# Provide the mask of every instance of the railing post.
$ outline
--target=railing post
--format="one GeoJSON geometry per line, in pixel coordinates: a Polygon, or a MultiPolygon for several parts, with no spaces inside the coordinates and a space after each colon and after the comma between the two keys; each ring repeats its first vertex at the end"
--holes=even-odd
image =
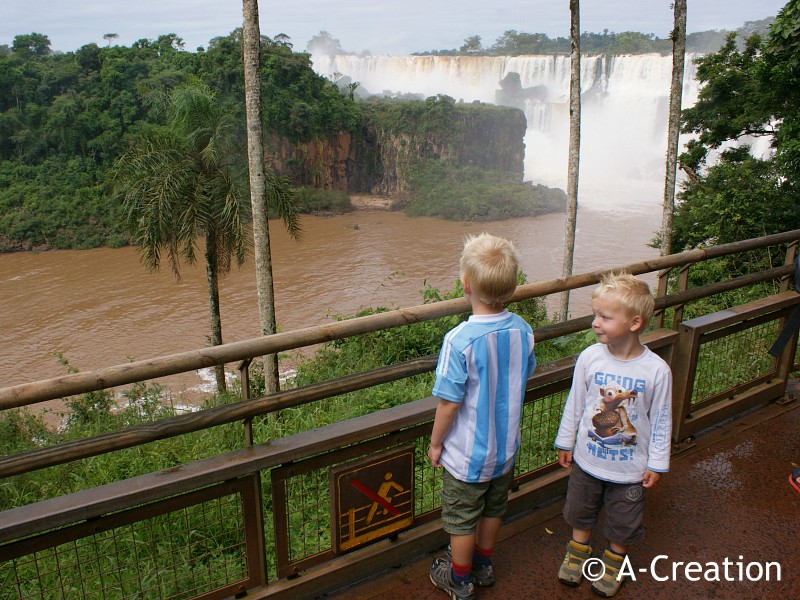
{"type": "MultiPolygon", "coordinates": [[[[678,276],[678,292],[686,291],[688,284],[688,277],[689,265],[685,264],[680,268],[678,276]]],[[[683,319],[684,305],[681,304],[675,307],[673,315],[673,329],[677,331],[679,330],[679,326],[683,319]]]]}
{"type": "MultiPolygon", "coordinates": [[[[795,334],[785,348],[783,353],[778,359],[777,365],[778,373],[787,381],[790,373],[795,369],[796,365],[797,335],[795,334]]],[[[788,242],[785,256],[784,265],[793,265],[797,254],[798,240],[788,242]]],[[[790,287],[791,274],[787,274],[781,278],[780,292],[788,291],[790,287]]],[[[780,330],[787,326],[790,316],[787,314],[781,321],[780,326],[780,330]]],[[[796,289],[800,290],[800,281],[795,282],[796,289]]],[[[800,277],[796,272],[795,277],[800,277]]]]}
{"type": "MultiPolygon", "coordinates": [[[[668,285],[670,269],[664,269],[658,272],[657,294],[657,298],[662,298],[666,296],[668,285]]],[[[663,327],[665,313],[666,309],[659,309],[654,314],[652,321],[653,325],[653,329],[659,329],[663,327]]]]}
{"type": "MultiPolygon", "coordinates": [[[[784,347],[782,352],[776,359],[776,377],[781,380],[787,385],[789,376],[794,369],[798,337],[796,330],[784,347]]],[[[786,311],[779,321],[778,328],[779,335],[788,324],[793,310],[800,310],[800,304],[793,309],[786,311]]]]}
{"type": "MultiPolygon", "coordinates": [[[[253,359],[246,359],[241,362],[238,368],[240,377],[242,401],[247,402],[250,398],[250,394],[249,367],[253,359]]],[[[243,424],[245,440],[245,445],[249,447],[253,445],[254,441],[253,436],[252,417],[244,419],[243,424]]]]}
{"type": "Polygon", "coordinates": [[[243,490],[242,496],[243,522],[245,534],[248,569],[248,575],[256,585],[264,586],[268,583],[267,561],[261,479],[260,471],[246,478],[248,483],[243,490]]]}
{"type": "Polygon", "coordinates": [[[673,374],[673,395],[672,399],[673,419],[673,443],[678,444],[684,441],[685,422],[690,412],[694,387],[695,367],[699,350],[699,336],[696,329],[687,327],[682,324],[676,323],[673,327],[679,334],[671,366],[673,374]]]}
{"type": "MultiPolygon", "coordinates": [[[[796,255],[798,243],[797,241],[788,243],[784,263],[784,265],[792,265],[796,255]]],[[[788,291],[792,275],[790,274],[781,277],[781,283],[780,290],[781,292],[788,291]]]]}

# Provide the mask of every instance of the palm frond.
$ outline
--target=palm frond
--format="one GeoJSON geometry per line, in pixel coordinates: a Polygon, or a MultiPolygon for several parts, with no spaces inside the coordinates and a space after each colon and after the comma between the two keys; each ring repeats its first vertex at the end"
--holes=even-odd
{"type": "Polygon", "coordinates": [[[301,239],[302,231],[300,223],[300,213],[297,201],[297,193],[288,178],[284,176],[277,176],[272,169],[265,169],[267,201],[270,208],[274,210],[283,221],[288,232],[293,239],[301,239]]]}

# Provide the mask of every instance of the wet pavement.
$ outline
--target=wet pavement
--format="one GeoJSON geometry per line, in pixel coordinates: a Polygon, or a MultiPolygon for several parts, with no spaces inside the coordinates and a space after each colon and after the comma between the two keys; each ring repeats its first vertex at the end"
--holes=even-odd
{"type": "MultiPolygon", "coordinates": [[[[698,436],[693,445],[674,455],[671,470],[648,494],[645,517],[645,540],[631,548],[629,561],[636,580],[627,581],[615,597],[621,600],[640,599],[799,599],[800,591],[800,495],[787,483],[792,467],[800,465],[800,389],[796,380],[789,385],[795,401],[772,404],[715,430],[698,436]]],[[[492,588],[478,588],[478,600],[539,598],[577,600],[596,598],[586,580],[576,589],[559,584],[556,574],[571,531],[560,516],[561,502],[532,514],[504,524],[493,556],[497,581],[492,588]]],[[[446,594],[432,586],[427,573],[433,555],[429,555],[327,597],[354,600],[445,600],[446,594]]],[[[597,555],[606,545],[599,526],[591,541],[597,555]]]]}

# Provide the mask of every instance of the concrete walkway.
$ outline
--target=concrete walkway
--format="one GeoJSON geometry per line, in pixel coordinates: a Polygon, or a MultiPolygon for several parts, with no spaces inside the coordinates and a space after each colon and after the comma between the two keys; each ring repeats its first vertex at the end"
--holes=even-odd
{"type": "MultiPolygon", "coordinates": [[[[787,396],[794,401],[775,403],[697,438],[693,445],[674,455],[671,470],[648,495],[645,519],[646,539],[631,549],[630,559],[637,581],[627,581],[616,598],[621,600],[644,599],[798,599],[800,591],[800,496],[788,483],[789,472],[800,463],[800,386],[793,380],[787,396]],[[766,582],[766,563],[779,563],[781,580],[774,564],[769,569],[770,580],[766,582]],[[696,571],[685,572],[685,563],[697,562],[696,571]]],[[[571,531],[560,516],[561,503],[505,524],[493,556],[497,581],[493,588],[478,588],[478,600],[501,600],[534,598],[579,600],[596,597],[585,580],[578,588],[566,588],[555,577],[571,531]]],[[[386,573],[326,597],[345,600],[445,600],[445,593],[433,587],[427,576],[432,554],[386,573]]],[[[601,533],[595,532],[592,543],[596,553],[606,546],[601,533]]]]}

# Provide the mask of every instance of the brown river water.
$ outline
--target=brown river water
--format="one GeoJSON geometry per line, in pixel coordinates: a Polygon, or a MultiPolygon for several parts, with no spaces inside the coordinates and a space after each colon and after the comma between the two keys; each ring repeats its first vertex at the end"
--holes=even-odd
{"type": "MultiPolygon", "coordinates": [[[[53,353],[62,353],[71,366],[84,371],[200,348],[207,343],[209,320],[204,263],[182,268],[180,282],[166,269],[153,274],[142,267],[135,248],[34,252],[0,255],[0,388],[66,374],[53,353]]],[[[458,223],[429,218],[410,218],[398,213],[376,210],[360,210],[347,215],[331,217],[302,217],[303,236],[300,241],[291,240],[277,220],[270,225],[278,327],[283,331],[332,321],[332,315],[350,315],[361,307],[395,307],[418,305],[426,283],[446,291],[458,276],[458,261],[464,235],[485,231],[514,240],[529,281],[560,277],[563,254],[564,216],[560,214],[487,223],[458,223]]],[[[647,245],[661,222],[657,185],[633,183],[618,195],[609,190],[588,191],[580,207],[574,273],[641,261],[658,253],[647,245]]],[[[240,269],[234,268],[221,282],[222,327],[225,343],[256,337],[259,332],[253,258],[240,269]]],[[[175,395],[186,393],[209,389],[210,373],[192,373],[166,380],[175,395]]],[[[586,294],[576,294],[571,304],[573,315],[587,314],[589,305],[586,294]]],[[[548,305],[554,311],[558,300],[552,297],[548,305]]]]}

